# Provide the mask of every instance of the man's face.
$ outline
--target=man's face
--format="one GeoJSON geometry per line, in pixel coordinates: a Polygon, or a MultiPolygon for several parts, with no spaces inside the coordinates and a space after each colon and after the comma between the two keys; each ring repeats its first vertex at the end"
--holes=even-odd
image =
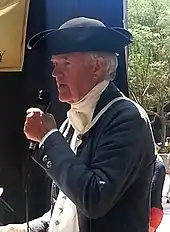
{"type": "Polygon", "coordinates": [[[53,55],[51,59],[52,63],[53,63],[54,67],[52,75],[56,80],[59,96],[60,101],[69,103],[73,103],[78,101],[82,98],[96,85],[97,81],[95,77],[95,70],[94,65],[92,61],[91,62],[87,61],[87,54],[83,53],[69,53],[71,54],[61,55],[53,55]]]}

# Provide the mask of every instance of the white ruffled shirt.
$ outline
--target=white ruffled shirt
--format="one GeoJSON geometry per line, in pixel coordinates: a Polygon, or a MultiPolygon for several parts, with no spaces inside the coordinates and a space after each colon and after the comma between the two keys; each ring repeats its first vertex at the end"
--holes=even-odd
{"type": "MultiPolygon", "coordinates": [[[[77,148],[81,143],[80,139],[78,139],[78,135],[86,133],[95,123],[91,124],[91,122],[96,105],[103,91],[105,90],[110,81],[104,80],[94,87],[84,98],[77,102],[71,105],[71,109],[68,111],[67,116],[69,121],[69,125],[71,124],[74,129],[75,130],[71,140],[70,147],[76,155],[77,148]]],[[[54,208],[50,222],[49,228],[49,232],[79,232],[78,218],[77,214],[77,210],[75,205],[60,189],[54,208]]],[[[45,135],[41,142],[39,146],[41,146],[47,138],[58,129],[53,129],[45,135]]],[[[68,127],[63,135],[64,137],[67,133],[68,127]]]]}

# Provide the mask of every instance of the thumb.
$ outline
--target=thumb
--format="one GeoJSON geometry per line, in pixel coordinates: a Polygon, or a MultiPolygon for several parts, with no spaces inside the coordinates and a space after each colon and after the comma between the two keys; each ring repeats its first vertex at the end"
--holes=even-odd
{"type": "Polygon", "coordinates": [[[46,115],[49,116],[47,117],[52,119],[55,120],[54,116],[50,113],[46,113],[46,115]]]}
{"type": "Polygon", "coordinates": [[[56,126],[56,121],[53,115],[49,113],[48,113],[44,115],[44,119],[48,124],[52,124],[56,126]]]}

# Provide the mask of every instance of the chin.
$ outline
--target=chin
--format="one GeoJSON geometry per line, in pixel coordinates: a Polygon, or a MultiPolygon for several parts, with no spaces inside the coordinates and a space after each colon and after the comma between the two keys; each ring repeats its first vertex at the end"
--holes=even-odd
{"type": "Polygon", "coordinates": [[[71,100],[73,99],[65,96],[60,96],[59,94],[59,101],[61,102],[70,104],[74,102],[75,101],[71,100]]]}

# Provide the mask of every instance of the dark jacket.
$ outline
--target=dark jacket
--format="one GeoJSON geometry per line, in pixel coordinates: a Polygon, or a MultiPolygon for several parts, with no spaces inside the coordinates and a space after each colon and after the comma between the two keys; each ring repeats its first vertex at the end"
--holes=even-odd
{"type": "Polygon", "coordinates": [[[160,208],[158,209],[163,209],[162,204],[162,194],[164,182],[166,174],[166,170],[164,165],[161,161],[157,160],[156,160],[154,169],[154,173],[152,181],[151,196],[151,207],[160,208]]]}
{"type": "MultiPolygon", "coordinates": [[[[148,118],[144,110],[138,105],[128,100],[121,100],[110,107],[102,116],[99,120],[82,138],[82,144],[78,147],[77,156],[75,156],[69,146],[69,144],[63,137],[60,132],[56,132],[49,136],[42,147],[33,158],[47,173],[56,184],[77,206],[80,232],[148,232],[151,182],[155,157],[154,152],[154,144],[153,137],[148,118]],[[42,158],[46,155],[46,159],[42,158]]],[[[122,95],[111,82],[102,95],[94,112],[94,116],[109,102],[113,99],[122,95]]],[[[39,225],[42,230],[46,222],[42,220],[37,220],[31,226],[34,231],[34,224],[39,225]]]]}

